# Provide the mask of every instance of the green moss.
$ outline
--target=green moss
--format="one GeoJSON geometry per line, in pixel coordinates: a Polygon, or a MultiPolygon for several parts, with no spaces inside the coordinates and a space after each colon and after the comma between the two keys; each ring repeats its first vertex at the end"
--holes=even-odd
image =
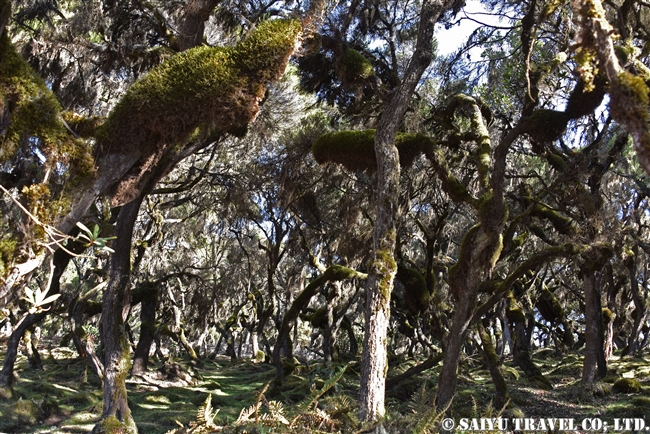
{"type": "Polygon", "coordinates": [[[602,308],[602,318],[603,324],[608,324],[613,321],[614,317],[613,313],[610,309],[606,308],[602,308]]]}
{"type": "Polygon", "coordinates": [[[26,400],[20,399],[13,405],[12,410],[13,415],[10,417],[18,423],[23,426],[28,425],[35,425],[41,417],[42,415],[41,411],[37,405],[30,400],[26,400]]]}
{"type": "Polygon", "coordinates": [[[217,128],[223,131],[237,134],[243,132],[247,124],[253,120],[259,109],[258,103],[264,95],[267,83],[280,78],[292,53],[301,30],[300,24],[293,20],[274,20],[261,23],[244,41],[234,47],[226,48],[200,46],[176,55],[153,70],[145,77],[134,84],[116,106],[98,133],[99,155],[112,153],[129,152],[133,149],[142,149],[144,153],[150,155],[160,148],[185,144],[198,127],[203,131],[217,128]]]}
{"type": "Polygon", "coordinates": [[[576,229],[576,224],[575,220],[544,204],[538,202],[534,204],[531,211],[531,215],[547,219],[551,222],[557,231],[565,235],[573,233],[576,229]]]}
{"type": "Polygon", "coordinates": [[[506,315],[509,321],[515,323],[521,323],[525,322],[525,315],[523,311],[520,306],[519,306],[513,293],[509,292],[506,298],[507,302],[506,315]]]}
{"type": "Polygon", "coordinates": [[[562,171],[566,168],[566,164],[565,159],[560,155],[555,153],[549,152],[546,157],[549,163],[554,169],[558,171],[562,171]]]}
{"type": "Polygon", "coordinates": [[[128,426],[120,421],[117,417],[113,416],[108,416],[100,421],[96,428],[93,432],[96,432],[100,434],[127,434],[131,432],[138,432],[130,430],[128,426]]]}
{"type": "Polygon", "coordinates": [[[318,309],[311,315],[310,322],[312,326],[316,328],[323,327],[326,314],[327,314],[327,309],[323,307],[318,309]]]}
{"type": "Polygon", "coordinates": [[[516,247],[521,247],[528,238],[529,236],[529,232],[524,232],[512,238],[513,245],[516,247]]]}
{"type": "Polygon", "coordinates": [[[389,284],[388,276],[398,268],[392,252],[384,250],[378,250],[375,255],[375,260],[371,266],[376,269],[376,272],[379,277],[378,288],[379,293],[384,302],[388,302],[390,299],[390,294],[393,286],[389,284]]]}
{"type": "Polygon", "coordinates": [[[328,267],[324,274],[326,279],[332,281],[338,281],[352,278],[358,275],[356,271],[350,268],[335,264],[328,267]]]}
{"type": "MultiPolygon", "coordinates": [[[[320,164],[331,162],[339,164],[352,171],[375,170],[377,166],[374,145],[375,129],[360,131],[344,131],[328,133],[315,140],[312,146],[312,152],[316,161],[320,164]]],[[[397,133],[395,144],[399,153],[401,167],[409,167],[419,155],[429,152],[435,145],[432,139],[422,134],[397,133]]]]}
{"type": "Polygon", "coordinates": [[[372,64],[360,53],[353,49],[347,48],[337,63],[337,72],[342,82],[346,85],[350,85],[361,84],[370,78],[375,74],[372,64]]]}
{"type": "Polygon", "coordinates": [[[17,241],[12,238],[7,238],[5,239],[0,239],[0,277],[4,277],[8,274],[10,270],[10,266],[13,260],[17,245],[17,241]]]}
{"type": "Polygon", "coordinates": [[[632,404],[638,407],[641,407],[650,408],[650,397],[637,397],[633,399],[632,404]]]}
{"type": "Polygon", "coordinates": [[[633,378],[622,378],[613,383],[612,390],[617,393],[621,394],[638,393],[641,389],[641,385],[639,381],[633,378]]]}
{"type": "Polygon", "coordinates": [[[647,123],[650,116],[648,114],[649,94],[650,90],[643,79],[625,71],[619,74],[617,82],[613,84],[610,93],[617,95],[617,98],[612,101],[612,111],[614,116],[617,121],[627,125],[630,124],[634,125],[639,122],[647,123]]]}

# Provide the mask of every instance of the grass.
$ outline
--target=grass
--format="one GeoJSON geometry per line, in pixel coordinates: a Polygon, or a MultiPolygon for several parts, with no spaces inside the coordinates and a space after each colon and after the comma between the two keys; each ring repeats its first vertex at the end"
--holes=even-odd
{"type": "MultiPolygon", "coordinates": [[[[234,427],[240,412],[254,404],[263,388],[275,377],[272,365],[243,361],[233,364],[226,357],[214,360],[205,359],[203,368],[196,368],[181,360],[177,361],[184,371],[191,374],[192,382],[173,381],[154,375],[163,363],[155,361],[147,375],[129,379],[127,384],[131,409],[140,432],[150,434],[166,433],[182,424],[186,427],[196,419],[198,409],[210,394],[213,408],[220,409],[214,423],[231,426],[223,432],[287,432],[279,428],[250,430],[234,427]]],[[[507,361],[504,372],[511,396],[511,407],[520,409],[527,418],[564,417],[578,419],[593,417],[611,421],[615,418],[650,416],[650,362],[643,359],[614,357],[608,364],[608,378],[597,386],[598,393],[585,393],[580,385],[582,358],[577,354],[562,355],[547,351],[535,353],[535,361],[554,386],[552,391],[541,390],[507,361]],[[636,378],[642,387],[638,393],[614,393],[611,385],[620,378],[636,378]]],[[[16,399],[0,402],[0,432],[49,433],[90,433],[102,410],[102,395],[99,380],[88,372],[88,382],[82,383],[83,365],[74,352],[65,348],[55,348],[49,351],[42,350],[44,370],[28,370],[25,357],[20,356],[15,367],[19,377],[15,387],[16,399]]],[[[412,432],[419,417],[430,417],[440,365],[389,390],[386,399],[388,411],[386,423],[391,432],[412,432]]],[[[499,409],[493,409],[490,402],[494,392],[490,377],[480,358],[471,357],[462,360],[456,395],[450,410],[453,417],[496,417],[499,409]]],[[[313,413],[314,418],[322,412],[319,431],[352,432],[357,423],[355,419],[358,384],[358,366],[352,364],[342,378],[327,395],[320,399],[318,407],[313,413]]],[[[274,392],[267,390],[261,402],[278,401],[289,421],[300,413],[299,404],[321,387],[333,371],[320,362],[307,366],[301,365],[295,374],[286,378],[282,389],[274,392]]],[[[290,432],[320,432],[302,421],[290,432]]],[[[404,370],[414,363],[410,360],[401,367],[392,365],[390,375],[404,370]]],[[[259,409],[260,415],[271,410],[259,409]]]]}

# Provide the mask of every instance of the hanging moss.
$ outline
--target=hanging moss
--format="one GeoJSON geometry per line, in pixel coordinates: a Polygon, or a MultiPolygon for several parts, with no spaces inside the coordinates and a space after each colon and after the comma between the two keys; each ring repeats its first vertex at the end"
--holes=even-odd
{"type": "MultiPolygon", "coordinates": [[[[376,170],[377,166],[374,145],[375,129],[360,131],[344,131],[328,133],[319,137],[312,145],[312,152],[316,161],[320,164],[331,162],[343,165],[347,169],[353,171],[376,170]]],[[[399,153],[401,167],[409,167],[419,155],[430,152],[435,145],[432,139],[422,134],[397,133],[395,144],[399,153]]]]}

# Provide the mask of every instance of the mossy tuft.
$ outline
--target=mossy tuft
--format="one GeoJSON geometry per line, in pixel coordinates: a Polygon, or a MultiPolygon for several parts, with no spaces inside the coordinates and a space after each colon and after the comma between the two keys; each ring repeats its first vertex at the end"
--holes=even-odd
{"type": "Polygon", "coordinates": [[[622,394],[637,393],[641,390],[641,385],[637,379],[631,378],[622,378],[613,383],[612,390],[616,393],[622,394]]]}
{"type": "Polygon", "coordinates": [[[125,203],[138,191],[137,187],[143,174],[159,160],[167,149],[179,149],[192,137],[199,137],[216,129],[237,136],[245,135],[248,125],[256,116],[267,85],[281,77],[294,50],[301,31],[300,22],[293,20],[271,20],[260,23],[244,41],[233,47],[197,47],[176,55],[154,69],[146,76],[134,84],[116,106],[97,133],[97,153],[100,158],[113,154],[140,154],[140,159],[135,168],[141,170],[121,188],[116,186],[113,204],[125,203]]]}
{"type": "Polygon", "coordinates": [[[370,78],[374,76],[375,74],[372,64],[360,53],[353,49],[347,48],[337,63],[337,73],[342,82],[347,86],[352,86],[362,84],[370,78]]]}
{"type": "MultiPolygon", "coordinates": [[[[360,131],[344,131],[327,133],[319,137],[312,145],[312,152],[316,161],[320,164],[331,162],[343,165],[346,169],[353,171],[376,170],[377,166],[374,145],[375,129],[360,131]]],[[[431,152],[434,147],[434,141],[423,134],[397,133],[395,144],[399,153],[401,167],[409,167],[419,155],[431,152]]]]}

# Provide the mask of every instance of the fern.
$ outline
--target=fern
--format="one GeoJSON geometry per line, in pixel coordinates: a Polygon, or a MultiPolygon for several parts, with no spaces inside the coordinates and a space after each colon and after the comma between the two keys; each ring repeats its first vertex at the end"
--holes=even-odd
{"type": "Polygon", "coordinates": [[[218,431],[220,431],[223,427],[218,426],[213,422],[220,409],[213,409],[211,402],[212,395],[209,393],[203,404],[199,407],[196,418],[196,421],[190,423],[188,428],[185,428],[183,424],[178,421],[175,421],[179,428],[173,430],[167,431],[167,434],[206,434],[218,431]]]}
{"type": "Polygon", "coordinates": [[[299,411],[309,412],[316,405],[319,399],[333,387],[337,384],[344,374],[347,368],[347,365],[340,367],[324,384],[323,387],[315,392],[316,393],[312,392],[312,396],[304,400],[298,404],[299,411]]]}
{"type": "Polygon", "coordinates": [[[207,428],[216,428],[214,420],[220,410],[218,409],[213,410],[211,400],[212,395],[209,393],[206,399],[203,404],[199,407],[197,415],[196,423],[203,425],[207,428]]]}
{"type": "Polygon", "coordinates": [[[250,423],[261,423],[266,426],[279,424],[290,425],[284,414],[284,409],[282,403],[277,401],[267,401],[264,395],[270,384],[270,382],[268,382],[257,395],[256,403],[249,407],[242,410],[235,424],[240,425],[250,423]],[[268,413],[260,414],[260,409],[264,403],[268,409],[268,413]]]}
{"type": "Polygon", "coordinates": [[[430,410],[433,404],[435,396],[435,389],[430,386],[428,381],[424,381],[421,386],[419,390],[413,393],[409,400],[407,404],[408,407],[412,412],[417,414],[424,413],[430,410]]]}

